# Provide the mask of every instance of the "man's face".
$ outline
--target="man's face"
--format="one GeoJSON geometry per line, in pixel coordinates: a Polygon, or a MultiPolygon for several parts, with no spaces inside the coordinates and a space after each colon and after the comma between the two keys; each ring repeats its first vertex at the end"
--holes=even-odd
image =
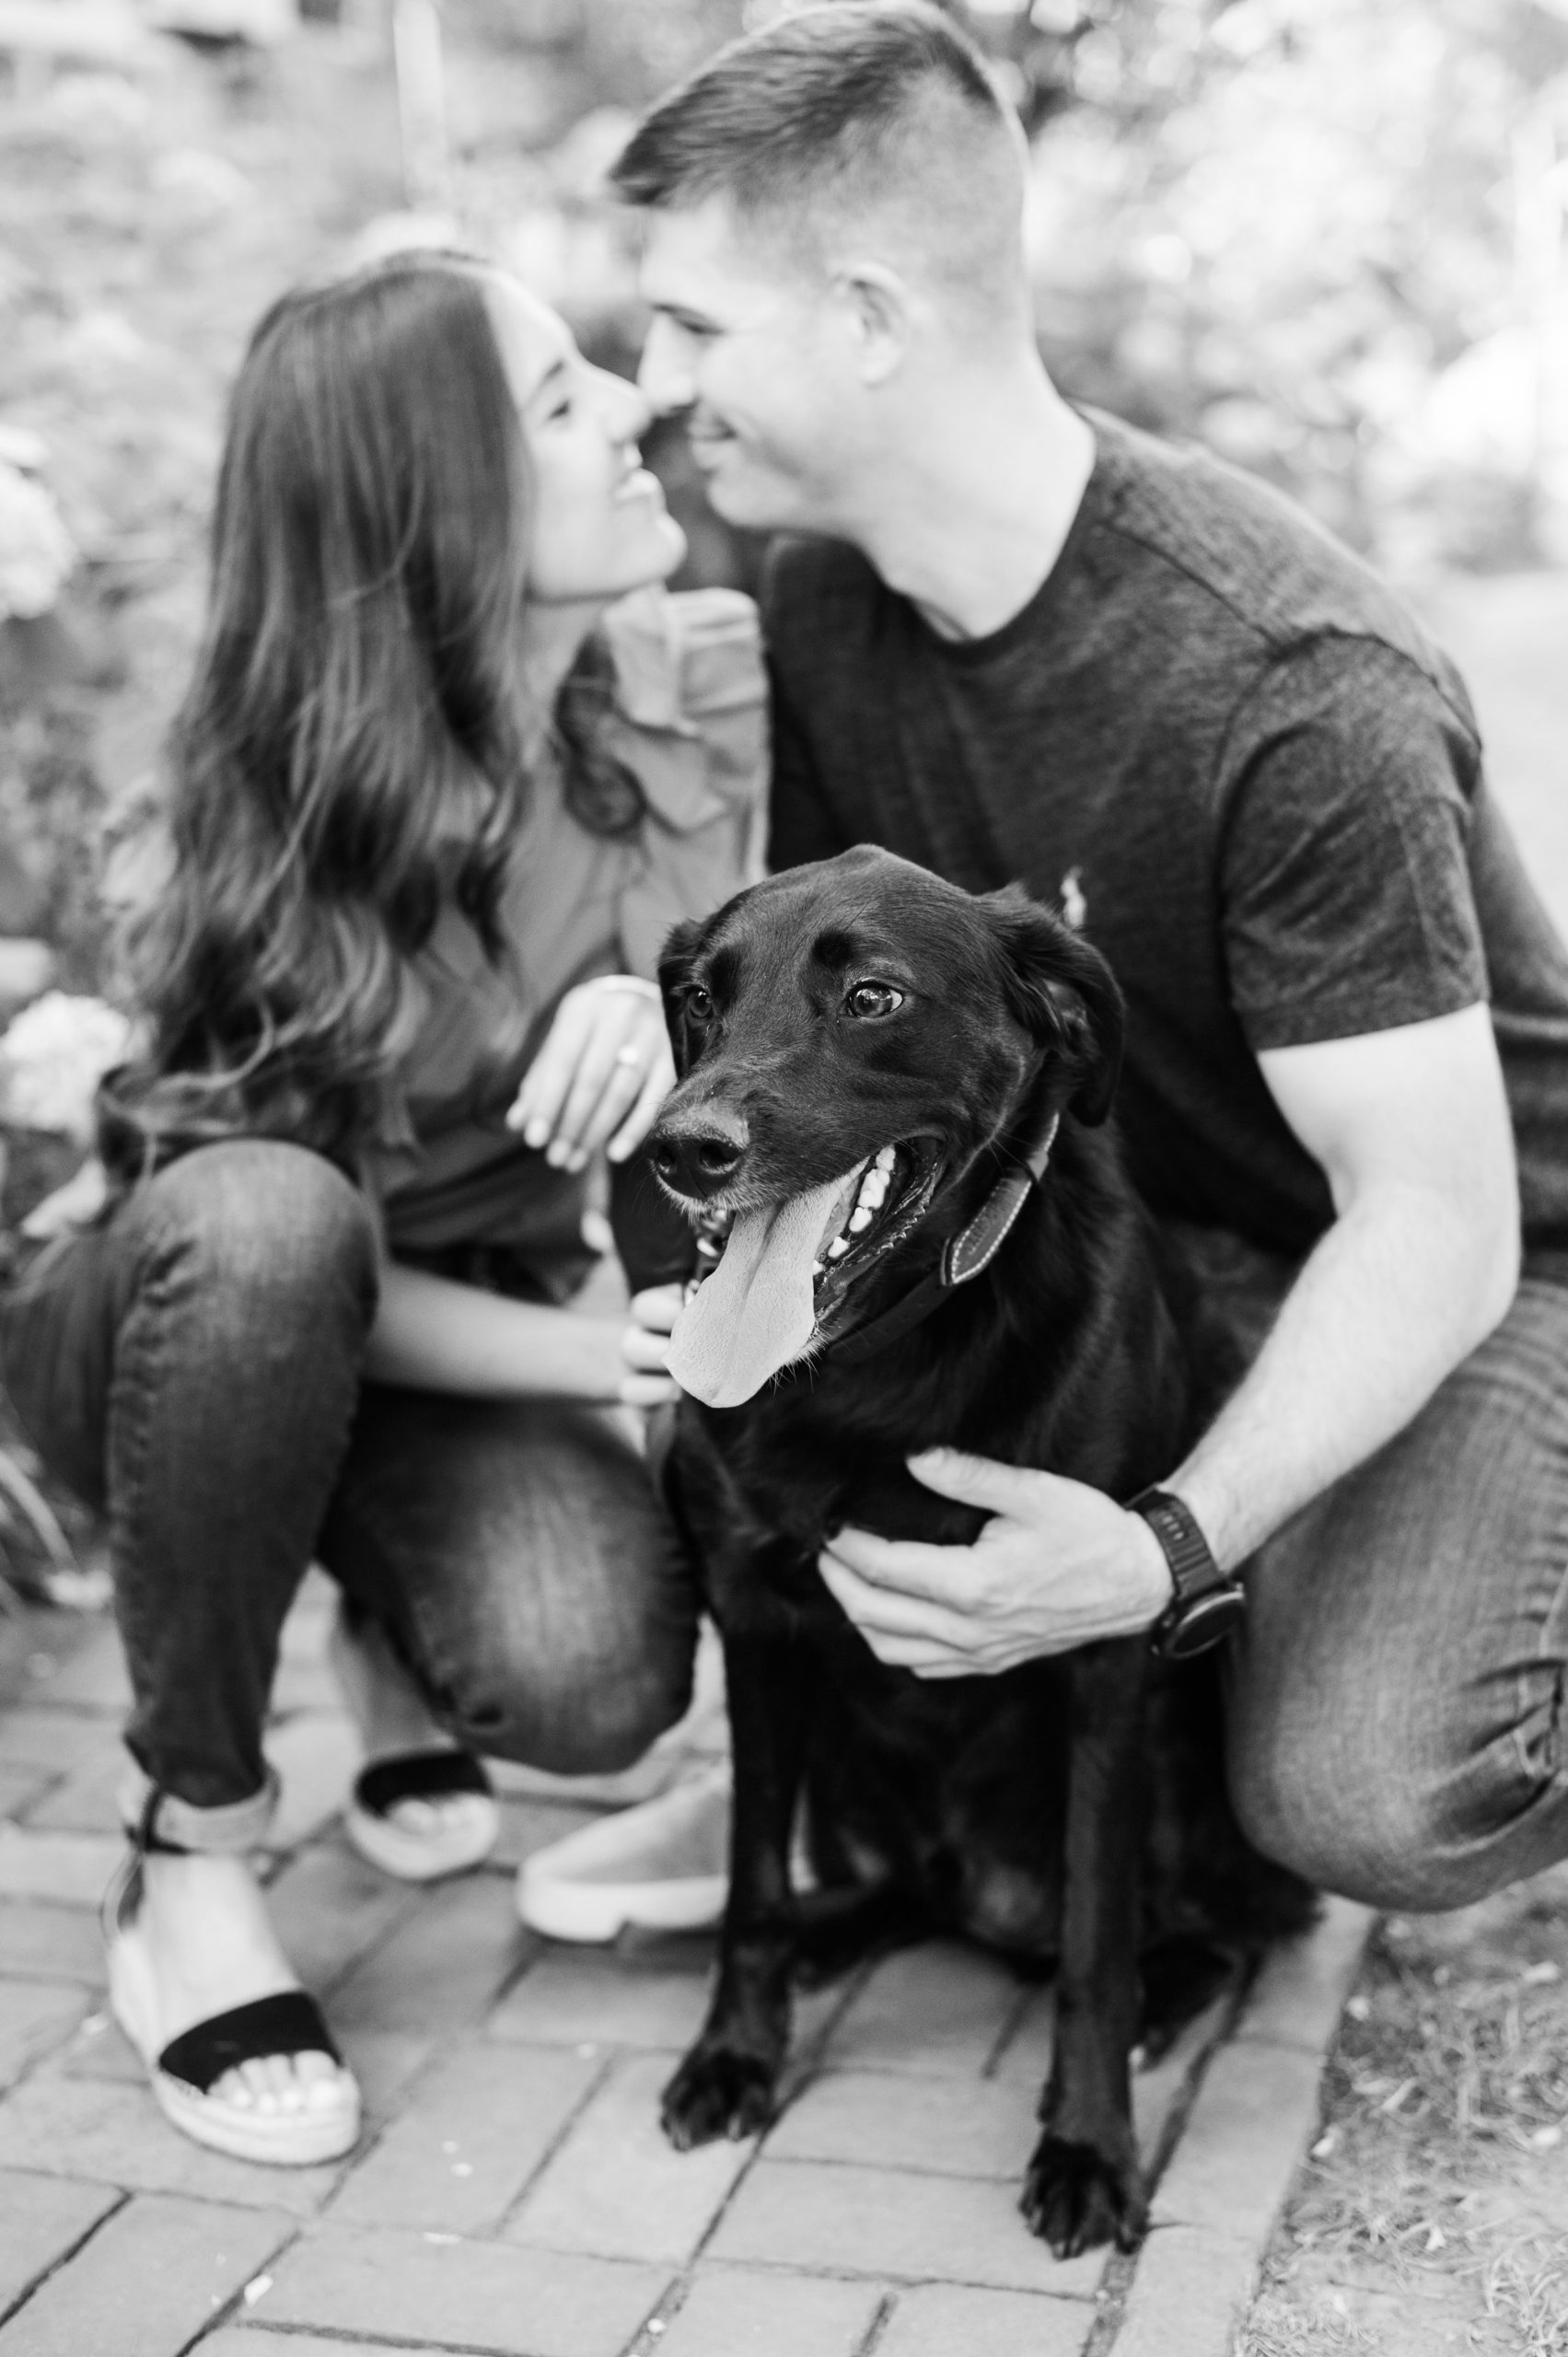
{"type": "Polygon", "coordinates": [[[833,530],[842,510],[842,493],[853,478],[854,431],[862,408],[844,307],[813,273],[808,252],[796,263],[748,232],[723,198],[650,215],[641,285],[654,315],[639,374],[640,387],[656,412],[686,412],[691,444],[715,511],[734,526],[833,530]]]}

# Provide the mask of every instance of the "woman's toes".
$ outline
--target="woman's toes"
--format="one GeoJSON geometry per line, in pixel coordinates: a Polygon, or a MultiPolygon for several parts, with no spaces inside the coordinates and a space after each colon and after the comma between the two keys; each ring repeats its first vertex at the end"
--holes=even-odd
{"type": "Polygon", "coordinates": [[[389,1813],[389,1819],[412,1838],[426,1839],[466,1832],[479,1814],[491,1806],[489,1796],[468,1793],[434,1798],[409,1796],[394,1804],[389,1813]]]}
{"type": "Polygon", "coordinates": [[[323,2073],[304,2080],[302,2090],[303,2106],[308,2111],[320,2113],[335,2110],[343,2101],[348,2074],[331,2062],[330,2057],[313,2055],[300,2059],[313,2063],[323,2062],[328,2066],[323,2073]]]}
{"type": "Polygon", "coordinates": [[[324,2051],[308,2050],[296,2055],[281,2055],[252,2059],[224,2074],[212,2088],[214,2096],[238,2108],[265,2116],[328,2111],[340,2106],[348,2073],[324,2051]]]}
{"type": "Polygon", "coordinates": [[[239,2067],[250,2092],[254,2108],[262,2115],[274,2114],[278,2107],[275,2076],[269,2066],[274,2058],[258,2058],[248,2061],[239,2067]]]}
{"type": "Polygon", "coordinates": [[[255,2106],[254,2093],[244,2066],[238,2066],[222,2075],[211,2091],[215,2097],[241,2109],[252,2109],[255,2106]]]}
{"type": "Polygon", "coordinates": [[[308,2092],[317,2084],[335,2085],[343,2073],[332,2057],[321,2050],[313,2049],[301,2052],[294,2059],[296,2078],[308,2092]]]}
{"type": "Polygon", "coordinates": [[[277,2107],[284,2111],[295,2111],[300,2107],[301,2088],[296,2071],[296,2059],[294,2055],[281,2054],[265,2058],[262,2066],[267,2074],[270,2089],[277,2107]]]}
{"type": "Polygon", "coordinates": [[[431,1837],[440,1829],[444,1813],[441,1805],[428,1798],[410,1796],[396,1802],[388,1813],[391,1821],[412,1837],[423,1839],[431,1837]]]}

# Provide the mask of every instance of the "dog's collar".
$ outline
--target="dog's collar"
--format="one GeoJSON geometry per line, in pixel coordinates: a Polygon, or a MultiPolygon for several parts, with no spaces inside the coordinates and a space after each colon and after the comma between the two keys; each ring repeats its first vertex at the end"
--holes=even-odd
{"type": "Polygon", "coordinates": [[[817,1361],[829,1357],[839,1364],[854,1364],[879,1354],[934,1312],[953,1290],[973,1280],[989,1267],[1009,1235],[1030,1192],[1043,1177],[1059,1128],[1060,1113],[1053,1112],[1040,1138],[1019,1167],[1000,1177],[970,1223],[945,1246],[936,1268],[890,1307],[841,1338],[826,1341],[816,1355],[817,1361]]]}

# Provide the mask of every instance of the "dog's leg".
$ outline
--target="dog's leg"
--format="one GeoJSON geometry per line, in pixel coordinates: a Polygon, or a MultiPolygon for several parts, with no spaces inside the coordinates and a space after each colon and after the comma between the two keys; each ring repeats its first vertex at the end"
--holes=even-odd
{"type": "Polygon", "coordinates": [[[725,1653],[734,1771],[730,1886],[720,1941],[718,1982],[703,2032],[664,2092],[662,2119],[672,2143],[683,2150],[723,2135],[739,2138],[759,2131],[770,2119],[788,2040],[796,1916],[788,1870],[791,1835],[803,1777],[809,1671],[804,1646],[787,1640],[726,1637],[725,1653]]]}
{"type": "Polygon", "coordinates": [[[1063,1929],[1052,2064],[1040,2109],[1046,2129],[1029,2164],[1020,2205],[1029,2224],[1062,2258],[1110,2240],[1129,2248],[1144,2224],[1145,2207],[1132,2122],[1130,2058],[1138,2019],[1137,1875],[1140,1842],[1142,1701],[1147,1649],[1140,1638],[1086,1647],[1072,1663],[1071,1731],[1063,1929]]]}

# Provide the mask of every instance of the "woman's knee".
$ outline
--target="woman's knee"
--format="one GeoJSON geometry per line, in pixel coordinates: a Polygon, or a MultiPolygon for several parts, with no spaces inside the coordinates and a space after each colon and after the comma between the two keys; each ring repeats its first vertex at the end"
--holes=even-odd
{"type": "Polygon", "coordinates": [[[694,1643],[667,1642],[645,1648],[634,1660],[615,1661],[578,1652],[549,1658],[494,1653],[451,1679],[437,1700],[453,1730],[477,1750],[563,1775],[613,1773],[632,1766],[686,1713],[691,1695],[694,1643]]]}
{"type": "Polygon", "coordinates": [[[263,1320],[300,1324],[325,1338],[334,1318],[366,1331],[375,1308],[377,1259],[373,1226],[366,1199],[334,1165],[308,1149],[281,1141],[238,1138],[194,1149],[158,1173],[120,1214],[139,1235],[145,1249],[135,1257],[195,1295],[257,1310],[263,1320]]]}

